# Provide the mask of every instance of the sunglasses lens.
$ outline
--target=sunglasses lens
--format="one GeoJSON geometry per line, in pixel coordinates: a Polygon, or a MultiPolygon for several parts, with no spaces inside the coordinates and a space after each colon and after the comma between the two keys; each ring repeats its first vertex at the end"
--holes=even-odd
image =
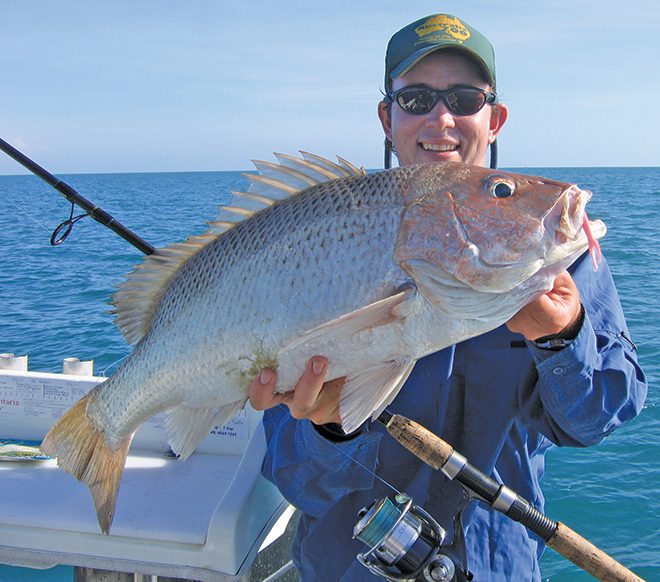
{"type": "Polygon", "coordinates": [[[487,96],[481,91],[475,88],[463,88],[445,91],[440,91],[424,87],[411,87],[399,90],[395,94],[396,101],[405,112],[414,115],[424,115],[430,112],[441,98],[442,98],[451,113],[458,116],[467,116],[475,114],[486,104],[487,96]]]}
{"type": "Polygon", "coordinates": [[[437,102],[439,96],[433,90],[424,88],[410,88],[398,92],[396,98],[399,105],[404,111],[413,115],[423,115],[431,111],[437,102]]]}
{"type": "Polygon", "coordinates": [[[446,100],[449,109],[455,114],[465,116],[475,114],[485,105],[486,97],[482,92],[474,89],[458,89],[447,94],[446,100]]]}

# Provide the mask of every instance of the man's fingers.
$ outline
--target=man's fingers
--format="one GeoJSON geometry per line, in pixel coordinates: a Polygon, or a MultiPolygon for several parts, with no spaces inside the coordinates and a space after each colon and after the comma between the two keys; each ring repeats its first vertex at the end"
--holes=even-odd
{"type": "Polygon", "coordinates": [[[261,371],[251,384],[248,393],[251,405],[257,410],[264,410],[285,402],[291,410],[292,415],[297,418],[305,417],[308,412],[314,409],[318,405],[317,401],[323,385],[328,366],[327,359],[321,356],[315,356],[310,359],[302,376],[296,385],[294,390],[285,394],[275,393],[276,375],[274,371],[266,368],[261,371]]]}
{"type": "Polygon", "coordinates": [[[530,340],[561,332],[579,317],[581,311],[579,292],[570,274],[565,271],[558,274],[554,281],[552,289],[525,306],[507,322],[507,328],[516,333],[520,333],[530,340]]]}
{"type": "Polygon", "coordinates": [[[323,386],[328,365],[327,359],[320,356],[315,356],[310,359],[302,376],[296,385],[293,394],[293,398],[288,403],[291,413],[294,418],[301,418],[306,417],[308,413],[316,407],[318,398],[323,386]]]}
{"type": "Polygon", "coordinates": [[[263,369],[252,382],[248,392],[249,399],[252,406],[255,410],[264,410],[275,406],[283,401],[284,394],[274,393],[276,380],[276,375],[274,371],[270,369],[263,369]]]}
{"type": "Polygon", "coordinates": [[[325,377],[328,370],[328,360],[321,356],[314,356],[308,362],[306,369],[293,390],[284,394],[275,393],[276,375],[272,369],[263,369],[253,381],[249,389],[249,397],[252,407],[257,410],[265,410],[283,403],[287,405],[293,417],[299,419],[306,418],[317,424],[324,424],[330,422],[340,423],[338,409],[341,390],[345,382],[345,378],[337,378],[325,383],[325,377]]]}

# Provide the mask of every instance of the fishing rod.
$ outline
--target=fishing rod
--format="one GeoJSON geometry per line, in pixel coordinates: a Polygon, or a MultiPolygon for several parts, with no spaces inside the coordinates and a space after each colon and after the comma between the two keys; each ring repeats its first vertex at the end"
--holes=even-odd
{"type": "Polygon", "coordinates": [[[67,238],[76,222],[88,215],[98,222],[107,227],[145,254],[153,254],[156,249],[122,224],[104,210],[81,195],[73,188],[50,173],[4,140],[0,138],[0,149],[16,161],[57,190],[68,200],[72,203],[71,214],[69,218],[58,226],[51,235],[51,245],[56,246],[60,244],[67,238]],[[75,204],[84,210],[86,214],[74,217],[73,212],[75,204]]]}
{"type": "MultiPolygon", "coordinates": [[[[377,419],[398,442],[417,457],[452,480],[456,480],[466,491],[470,497],[485,502],[492,508],[520,523],[543,539],[547,545],[579,567],[602,581],[644,582],[640,578],[590,542],[562,523],[552,520],[511,489],[488,476],[472,465],[446,442],[430,431],[412,420],[385,410],[377,419]]],[[[360,520],[355,527],[354,536],[370,546],[370,550],[358,556],[359,560],[376,574],[393,581],[412,580],[429,581],[471,580],[471,575],[465,569],[461,570],[451,547],[441,546],[445,532],[432,518],[405,496],[397,495],[392,501],[388,498],[378,500],[360,512],[360,520]]]]}

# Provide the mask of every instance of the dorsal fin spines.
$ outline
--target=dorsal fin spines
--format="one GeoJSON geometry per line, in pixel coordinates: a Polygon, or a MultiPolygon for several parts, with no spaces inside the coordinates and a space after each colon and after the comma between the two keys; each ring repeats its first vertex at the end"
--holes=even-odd
{"type": "Polygon", "coordinates": [[[240,207],[247,210],[254,211],[259,211],[275,203],[272,199],[257,195],[252,193],[239,191],[232,191],[232,200],[231,207],[240,207]]]}
{"type": "Polygon", "coordinates": [[[300,192],[300,189],[278,180],[258,174],[243,174],[249,181],[248,192],[270,198],[275,201],[282,200],[300,192]]]}
{"type": "Polygon", "coordinates": [[[264,208],[271,205],[275,203],[274,199],[250,192],[234,191],[232,194],[241,198],[241,199],[254,201],[255,204],[260,204],[264,208]]]}
{"type": "Polygon", "coordinates": [[[339,176],[337,172],[329,170],[327,167],[312,162],[307,160],[285,154],[276,153],[274,154],[282,165],[295,169],[298,169],[309,176],[312,176],[320,182],[330,181],[338,178],[345,177],[344,175],[339,176]]]}
{"type": "Polygon", "coordinates": [[[339,164],[306,152],[301,152],[303,159],[281,154],[275,154],[280,164],[256,160],[254,164],[259,173],[243,174],[249,181],[247,192],[233,192],[232,203],[220,208],[220,215],[215,221],[209,222],[210,229],[202,234],[189,237],[186,241],[167,246],[146,257],[142,263],[135,268],[112,296],[111,304],[114,305],[115,321],[129,343],[136,343],[144,337],[151,326],[157,307],[173,276],[186,261],[237,224],[276,203],[318,184],[352,176],[365,174],[364,169],[359,170],[353,165],[338,157],[339,164]]]}
{"type": "Polygon", "coordinates": [[[365,174],[364,169],[359,170],[349,162],[347,167],[335,163],[320,156],[301,150],[300,152],[304,159],[322,166],[331,171],[335,172],[338,177],[345,177],[365,174]]]}
{"type": "Polygon", "coordinates": [[[337,155],[337,159],[340,165],[346,169],[352,174],[357,175],[366,175],[366,169],[362,165],[359,169],[354,165],[345,159],[337,155]]]}
{"type": "Polygon", "coordinates": [[[283,182],[300,191],[317,184],[321,181],[291,167],[280,164],[258,160],[252,160],[255,167],[263,176],[283,182]]]}
{"type": "Polygon", "coordinates": [[[232,228],[236,225],[236,222],[231,222],[223,220],[215,220],[217,221],[212,221],[208,223],[211,229],[220,234],[232,228]]]}

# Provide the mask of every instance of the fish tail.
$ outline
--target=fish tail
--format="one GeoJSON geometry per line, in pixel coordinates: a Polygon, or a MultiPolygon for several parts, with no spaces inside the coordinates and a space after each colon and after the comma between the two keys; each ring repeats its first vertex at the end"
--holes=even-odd
{"type": "Polygon", "coordinates": [[[119,486],[132,436],[131,434],[121,440],[117,446],[113,446],[107,441],[105,433],[96,427],[87,414],[87,405],[96,389],[84,397],[61,417],[48,433],[41,445],[42,452],[57,459],[58,465],[89,487],[96,509],[98,522],[103,533],[108,534],[113,519],[119,486]]]}

